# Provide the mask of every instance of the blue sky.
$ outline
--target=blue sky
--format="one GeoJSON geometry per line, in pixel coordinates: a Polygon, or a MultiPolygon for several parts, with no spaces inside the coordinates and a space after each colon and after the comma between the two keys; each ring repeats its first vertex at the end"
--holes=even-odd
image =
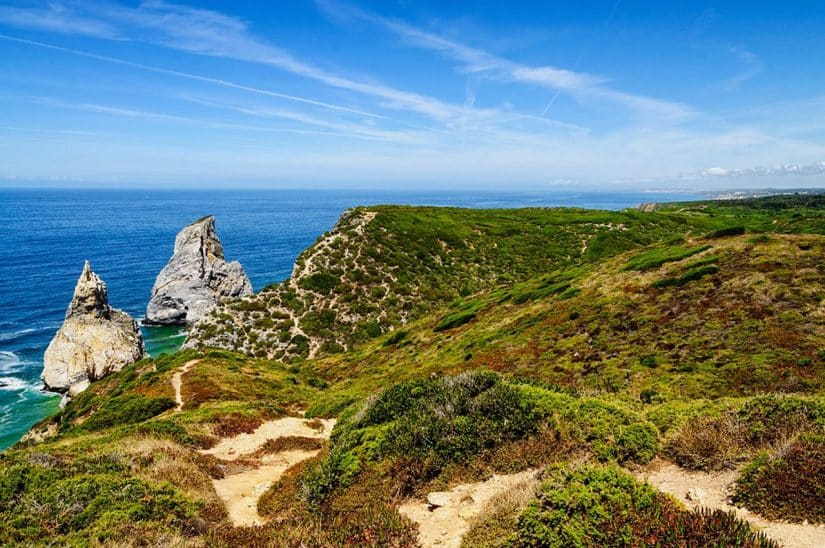
{"type": "Polygon", "coordinates": [[[36,2],[12,0],[0,6],[0,185],[79,184],[170,186],[306,186],[503,188],[587,185],[602,188],[735,188],[764,186],[825,187],[825,9],[820,2],[659,1],[433,2],[400,1],[352,2],[335,0],[180,4],[163,2],[36,2]]]}

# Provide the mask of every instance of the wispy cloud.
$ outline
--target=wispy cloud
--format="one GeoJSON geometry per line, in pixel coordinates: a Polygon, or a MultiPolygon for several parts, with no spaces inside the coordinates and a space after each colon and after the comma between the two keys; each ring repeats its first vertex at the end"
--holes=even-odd
{"type": "Polygon", "coordinates": [[[743,46],[732,46],[727,51],[732,55],[742,64],[743,68],[740,72],[723,82],[722,88],[726,91],[734,91],[739,89],[742,84],[761,73],[764,69],[764,64],[758,56],[743,46]]]}
{"type": "MultiPolygon", "coordinates": [[[[462,71],[481,74],[498,80],[540,86],[566,93],[578,100],[596,100],[614,103],[641,114],[654,116],[671,121],[684,120],[693,116],[696,112],[687,105],[620,91],[608,86],[608,79],[592,74],[547,65],[541,66],[525,65],[468,45],[416,27],[395,19],[389,18],[348,5],[328,0],[316,0],[316,4],[328,14],[338,19],[351,20],[360,20],[375,24],[397,35],[411,45],[433,51],[459,62],[462,71]]],[[[619,4],[614,5],[614,11],[619,4]]]]}
{"type": "Polygon", "coordinates": [[[89,17],[59,3],[52,3],[45,7],[32,7],[22,8],[10,6],[0,6],[0,22],[16,27],[70,34],[79,34],[102,38],[113,39],[118,37],[118,32],[116,28],[104,21],[89,17]]]}
{"type": "MultiPolygon", "coordinates": [[[[147,42],[193,54],[234,59],[270,66],[307,79],[313,80],[330,87],[349,91],[375,99],[381,109],[413,112],[454,128],[471,117],[475,123],[495,124],[502,112],[494,108],[468,108],[464,105],[446,102],[434,97],[398,88],[370,79],[359,80],[331,72],[312,63],[305,61],[253,34],[244,21],[218,12],[159,1],[147,1],[134,8],[117,4],[77,4],[71,10],[54,3],[48,9],[16,8],[13,17],[0,18],[5,23],[26,28],[40,28],[40,21],[46,11],[50,20],[64,33],[90,34],[90,30],[99,26],[110,29],[113,37],[147,42]]],[[[196,78],[244,89],[244,86],[206,78],[196,78]]],[[[109,37],[104,34],[94,34],[102,38],[109,37]]]]}
{"type": "Polygon", "coordinates": [[[387,118],[386,116],[362,110],[308,98],[278,92],[254,86],[250,86],[227,80],[221,79],[139,63],[115,57],[97,54],[85,51],[7,35],[0,34],[0,39],[16,42],[114,64],[126,66],[153,73],[181,78],[274,98],[297,102],[302,104],[374,118],[387,118]]]}

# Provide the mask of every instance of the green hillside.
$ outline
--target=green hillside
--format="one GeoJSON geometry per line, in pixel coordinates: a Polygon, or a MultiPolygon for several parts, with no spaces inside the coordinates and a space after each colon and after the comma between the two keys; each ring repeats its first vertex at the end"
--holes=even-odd
{"type": "Polygon", "coordinates": [[[298,260],[294,278],[251,297],[228,303],[190,339],[193,349],[139,363],[96,383],[35,429],[43,441],[27,440],[1,455],[0,466],[0,544],[176,544],[239,546],[415,545],[417,526],[398,509],[406,501],[499,475],[534,470],[532,483],[474,519],[463,543],[467,546],[735,545],[774,546],[773,542],[737,517],[721,511],[691,510],[632,475],[659,460],[707,473],[736,470],[735,501],[770,519],[818,523],[825,518],[825,266],[825,201],[820,197],[785,197],[743,202],[671,204],[650,213],[547,209],[483,211],[433,208],[381,207],[354,210],[298,260]],[[264,467],[292,450],[310,452],[256,497],[261,526],[236,526],[215,482],[264,467]],[[253,452],[217,453],[218,449],[286,416],[322,429],[324,418],[338,419],[328,443],[303,435],[273,437],[253,452]],[[181,410],[176,408],[175,378],[180,379],[181,410]]]}

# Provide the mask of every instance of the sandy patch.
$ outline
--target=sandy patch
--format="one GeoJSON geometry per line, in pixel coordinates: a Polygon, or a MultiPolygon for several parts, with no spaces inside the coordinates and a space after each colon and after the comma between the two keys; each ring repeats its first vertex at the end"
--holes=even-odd
{"type": "Polygon", "coordinates": [[[636,476],[647,481],[656,488],[671,495],[689,508],[694,508],[699,506],[736,512],[739,517],[747,520],[754,526],[785,547],[792,548],[825,547],[825,525],[800,524],[772,521],[763,518],[745,509],[735,507],[728,502],[733,491],[732,485],[739,474],[739,471],[706,472],[686,470],[674,464],[658,461],[640,472],[634,472],[636,476]]]}
{"type": "Polygon", "coordinates": [[[505,475],[496,475],[483,482],[461,484],[448,491],[430,493],[425,501],[409,501],[398,508],[399,512],[419,525],[418,540],[423,547],[434,546],[456,548],[460,546],[461,540],[468,530],[473,519],[479,515],[490,500],[534,476],[538,471],[529,470],[520,473],[505,475]],[[431,502],[439,505],[434,507],[431,502]]]}

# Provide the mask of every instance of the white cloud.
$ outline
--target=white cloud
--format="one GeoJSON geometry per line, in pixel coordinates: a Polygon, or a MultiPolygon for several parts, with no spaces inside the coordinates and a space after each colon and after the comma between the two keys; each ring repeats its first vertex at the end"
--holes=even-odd
{"type": "Polygon", "coordinates": [[[692,108],[681,103],[657,99],[621,91],[608,86],[606,78],[586,73],[550,66],[531,66],[522,64],[438,35],[399,21],[328,0],[316,0],[316,4],[328,13],[339,18],[360,19],[380,26],[401,37],[413,45],[434,51],[463,63],[462,70],[474,73],[484,73],[495,79],[545,87],[564,92],[577,99],[604,101],[622,106],[637,113],[656,116],[667,121],[680,121],[693,117],[696,113],[692,108]]]}

